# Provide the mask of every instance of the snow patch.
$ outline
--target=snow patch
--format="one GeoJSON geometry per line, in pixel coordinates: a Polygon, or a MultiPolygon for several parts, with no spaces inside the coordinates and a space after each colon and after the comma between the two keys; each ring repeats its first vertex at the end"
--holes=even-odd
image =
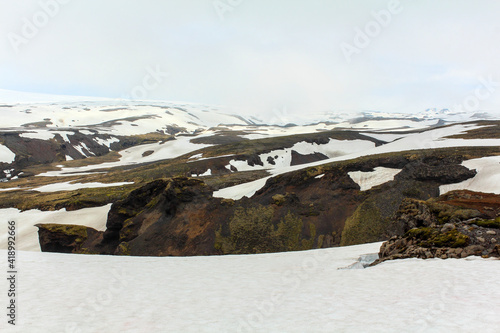
{"type": "Polygon", "coordinates": [[[55,132],[44,130],[40,130],[40,131],[24,133],[19,134],[20,137],[32,139],[48,140],[52,139],[57,132],[55,132]]]}
{"type": "MultiPolygon", "coordinates": [[[[38,236],[38,228],[33,225],[40,223],[51,223],[77,225],[84,225],[95,229],[102,232],[106,229],[107,215],[112,205],[110,204],[104,206],[91,208],[86,208],[74,211],[66,211],[66,209],[55,211],[45,211],[35,210],[21,211],[14,208],[0,209],[0,214],[3,218],[0,222],[0,226],[6,230],[7,226],[7,221],[16,221],[17,228],[16,233],[16,249],[22,251],[40,251],[38,236]]],[[[7,233],[0,233],[0,249],[7,249],[8,240],[7,233]]]]}
{"type": "Polygon", "coordinates": [[[237,185],[230,187],[224,188],[214,192],[212,196],[217,197],[229,199],[238,200],[246,196],[246,197],[250,198],[252,196],[260,189],[265,185],[267,181],[271,177],[266,177],[261,179],[237,185]]]}
{"type": "Polygon", "coordinates": [[[480,192],[500,194],[500,156],[493,156],[489,157],[485,157],[476,159],[466,160],[461,164],[469,169],[474,169],[478,172],[474,177],[459,183],[440,186],[440,194],[444,194],[450,191],[457,190],[467,190],[480,192]]]}
{"type": "Polygon", "coordinates": [[[91,182],[89,183],[76,183],[64,182],[62,183],[56,183],[42,186],[37,188],[33,188],[32,191],[45,192],[70,191],[85,188],[96,188],[107,187],[122,186],[124,185],[135,184],[132,182],[104,183],[91,182]]]}
{"type": "Polygon", "coordinates": [[[71,143],[69,137],[68,139],[68,135],[72,135],[76,134],[74,132],[64,131],[57,131],[59,132],[55,132],[55,134],[60,134],[64,141],[70,143],[71,143]]]}
{"type": "Polygon", "coordinates": [[[360,187],[362,191],[366,191],[374,187],[385,183],[393,180],[396,175],[402,170],[382,167],[375,167],[374,171],[368,172],[356,171],[352,172],[348,172],[348,174],[354,182],[356,182],[360,187]]]}
{"type": "Polygon", "coordinates": [[[14,188],[0,188],[0,192],[5,191],[21,190],[24,188],[16,187],[14,188]]]}
{"type": "Polygon", "coordinates": [[[198,177],[211,176],[212,174],[212,173],[211,169],[208,169],[207,171],[201,174],[192,174],[192,177],[198,177]]]}
{"type": "Polygon", "coordinates": [[[16,154],[13,152],[7,147],[1,144],[0,145],[0,162],[6,163],[10,163],[14,162],[16,154]]]}
{"type": "Polygon", "coordinates": [[[200,154],[196,154],[194,155],[189,157],[189,161],[191,159],[198,159],[203,157],[203,153],[198,153],[200,154]]]}
{"type": "Polygon", "coordinates": [[[120,141],[119,139],[115,137],[111,137],[107,139],[102,139],[98,137],[94,138],[94,140],[95,141],[100,145],[103,145],[108,147],[109,148],[112,143],[118,142],[120,141]]]}

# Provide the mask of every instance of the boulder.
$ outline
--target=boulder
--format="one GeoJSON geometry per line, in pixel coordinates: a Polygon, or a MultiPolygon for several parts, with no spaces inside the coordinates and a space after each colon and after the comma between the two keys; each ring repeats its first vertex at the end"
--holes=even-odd
{"type": "Polygon", "coordinates": [[[102,237],[102,233],[90,227],[75,225],[53,224],[37,224],[34,226],[38,227],[39,241],[42,252],[78,253],[91,253],[90,248],[102,237]]]}

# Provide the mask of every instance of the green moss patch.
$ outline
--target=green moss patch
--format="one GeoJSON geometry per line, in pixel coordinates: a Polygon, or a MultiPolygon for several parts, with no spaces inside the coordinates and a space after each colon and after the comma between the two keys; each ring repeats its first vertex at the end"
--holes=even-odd
{"type": "Polygon", "coordinates": [[[247,208],[237,207],[235,213],[229,224],[229,236],[224,237],[220,228],[216,233],[214,248],[224,254],[266,253],[305,250],[313,248],[316,236],[315,225],[309,224],[309,238],[304,231],[304,224],[301,218],[289,211],[276,225],[273,222],[274,208],[259,205],[258,206],[247,208]]]}
{"type": "Polygon", "coordinates": [[[464,247],[468,245],[469,241],[469,237],[461,233],[455,229],[442,234],[438,229],[427,227],[423,227],[421,228],[415,228],[408,231],[405,235],[405,237],[416,239],[420,241],[418,245],[424,247],[450,247],[455,248],[464,247]]]}
{"type": "Polygon", "coordinates": [[[500,229],[500,217],[498,217],[494,220],[488,220],[474,221],[474,225],[475,224],[481,227],[490,228],[495,228],[500,229]]]}
{"type": "Polygon", "coordinates": [[[87,227],[84,226],[74,225],[52,224],[38,224],[37,226],[51,232],[56,233],[61,233],[72,236],[77,236],[77,237],[86,239],[88,237],[87,232],[87,227]]]}
{"type": "Polygon", "coordinates": [[[374,201],[369,199],[362,203],[346,221],[342,234],[340,245],[343,246],[362,244],[377,241],[383,232],[385,225],[379,209],[374,201]]]}

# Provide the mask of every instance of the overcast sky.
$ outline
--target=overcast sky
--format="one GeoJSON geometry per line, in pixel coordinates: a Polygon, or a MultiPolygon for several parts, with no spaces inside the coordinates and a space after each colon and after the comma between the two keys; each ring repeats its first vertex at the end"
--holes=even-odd
{"type": "Polygon", "coordinates": [[[303,113],[332,110],[371,110],[413,112],[431,107],[446,108],[467,104],[467,109],[497,110],[500,98],[500,56],[500,0],[471,1],[449,0],[389,1],[301,0],[60,0],[20,1],[0,0],[0,88],[43,93],[109,97],[143,96],[147,99],[196,102],[230,106],[236,110],[265,114],[277,109],[303,113]],[[373,14],[379,13],[379,22],[373,14]]]}

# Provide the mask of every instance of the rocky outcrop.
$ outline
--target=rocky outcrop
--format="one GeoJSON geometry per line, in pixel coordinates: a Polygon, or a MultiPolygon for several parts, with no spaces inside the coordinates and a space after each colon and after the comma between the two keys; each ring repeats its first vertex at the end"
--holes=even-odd
{"type": "Polygon", "coordinates": [[[106,254],[139,255],[190,255],[213,254],[214,232],[215,225],[219,218],[225,218],[224,209],[217,209],[220,200],[213,198],[211,190],[200,180],[189,178],[180,177],[171,179],[161,179],[150,183],[134,191],[125,199],[113,204],[108,215],[107,228],[103,236],[102,242],[95,248],[100,252],[106,254]]]}
{"type": "Polygon", "coordinates": [[[299,153],[292,149],[291,154],[291,161],[290,165],[292,166],[297,165],[310,163],[315,162],[322,160],[328,159],[329,158],[325,155],[317,152],[305,155],[299,153]]]}
{"type": "Polygon", "coordinates": [[[435,258],[447,259],[448,258],[462,258],[470,256],[496,257],[500,257],[500,230],[491,228],[485,228],[475,225],[473,221],[463,223],[449,223],[442,226],[419,228],[413,229],[403,236],[394,236],[388,241],[382,244],[379,254],[379,258],[374,264],[388,260],[410,258],[420,258],[424,259],[435,258]]]}
{"type": "Polygon", "coordinates": [[[9,148],[12,152],[16,154],[15,161],[10,165],[16,170],[30,165],[39,164],[45,164],[54,162],[65,161],[65,156],[64,152],[59,143],[54,140],[49,140],[31,139],[20,137],[18,133],[13,132],[11,133],[0,133],[0,142],[9,148]]]}
{"type": "Polygon", "coordinates": [[[93,253],[88,249],[93,247],[99,240],[102,236],[102,232],[96,230],[85,226],[56,224],[37,224],[39,236],[41,251],[46,252],[75,253],[93,253]]]}
{"type": "Polygon", "coordinates": [[[439,155],[418,157],[414,155],[403,155],[399,158],[379,160],[379,166],[392,167],[397,163],[401,163],[401,157],[405,157],[408,159],[402,168],[401,172],[395,176],[394,180],[373,188],[368,191],[366,199],[346,221],[342,234],[341,246],[352,245],[385,240],[394,235],[401,235],[402,233],[393,222],[393,216],[405,199],[410,198],[423,200],[439,196],[439,186],[443,184],[457,183],[474,176],[476,172],[459,165],[460,158],[439,155]]]}
{"type": "Polygon", "coordinates": [[[492,194],[478,193],[467,191],[454,191],[435,199],[424,201],[409,199],[405,199],[394,217],[395,230],[397,234],[382,244],[378,259],[374,264],[387,260],[409,258],[420,258],[424,259],[433,258],[462,258],[473,255],[488,257],[500,257],[500,216],[490,219],[500,203],[500,196],[492,194]],[[457,199],[462,204],[457,206],[457,199]]]}

